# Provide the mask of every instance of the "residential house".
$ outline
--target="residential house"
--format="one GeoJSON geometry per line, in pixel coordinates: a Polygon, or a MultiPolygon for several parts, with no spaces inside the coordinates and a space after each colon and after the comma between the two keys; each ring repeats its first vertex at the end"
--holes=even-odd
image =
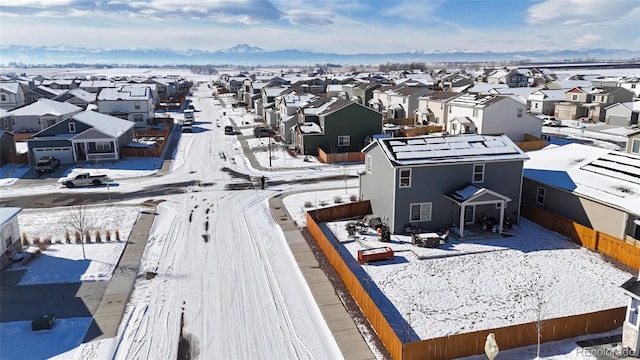
{"type": "Polygon", "coordinates": [[[36,102],[40,99],[52,99],[57,96],[67,91],[65,90],[59,90],[50,88],[42,85],[39,85],[29,89],[25,93],[25,104],[31,104],[36,102]]]}
{"type": "Polygon", "coordinates": [[[592,102],[588,104],[583,104],[583,106],[587,107],[587,119],[591,121],[605,121],[605,108],[610,105],[614,104],[617,102],[631,102],[635,94],[631,91],[621,87],[617,87],[615,88],[600,88],[592,90],[592,102]]]}
{"type": "Polygon", "coordinates": [[[443,129],[446,128],[448,121],[448,103],[463,94],[452,92],[435,91],[418,98],[418,106],[414,113],[414,124],[431,125],[437,125],[442,126],[443,129]]]}
{"type": "Polygon", "coordinates": [[[636,130],[628,133],[627,136],[626,152],[631,154],[640,155],[640,130],[636,130]]]}
{"type": "Polygon", "coordinates": [[[449,91],[455,88],[468,87],[474,84],[474,80],[470,77],[468,75],[456,72],[457,73],[445,74],[437,81],[435,87],[439,87],[443,91],[449,91]]]}
{"type": "Polygon", "coordinates": [[[388,100],[388,114],[387,119],[399,119],[412,117],[416,109],[418,109],[418,101],[419,97],[429,94],[433,91],[431,88],[424,86],[403,86],[391,91],[387,92],[388,100]]]}
{"type": "Polygon", "coordinates": [[[277,124],[278,133],[285,142],[290,143],[295,143],[295,133],[291,130],[298,122],[298,111],[305,106],[314,102],[320,98],[316,95],[304,93],[294,89],[289,89],[274,98],[275,105],[274,109],[278,110],[277,119],[278,117],[277,124]]]}
{"type": "Polygon", "coordinates": [[[359,185],[361,199],[370,201],[373,212],[381,217],[382,221],[388,225],[392,233],[403,234],[406,228],[415,226],[427,231],[437,231],[452,226],[459,237],[472,236],[472,230],[484,218],[493,218],[497,227],[497,232],[502,232],[505,222],[517,223],[519,218],[521,184],[523,164],[527,157],[506,135],[474,135],[432,136],[376,139],[362,150],[365,154],[365,170],[360,174],[359,185]]]}
{"type": "Polygon", "coordinates": [[[575,88],[591,88],[591,82],[587,80],[552,80],[543,85],[542,89],[553,90],[567,90],[575,88]]]}
{"type": "Polygon", "coordinates": [[[508,96],[469,94],[463,94],[448,103],[448,121],[446,130],[450,135],[472,133],[489,135],[506,134],[512,141],[519,142],[525,140],[525,133],[540,138],[542,131],[542,121],[526,112],[526,105],[508,96]]]}
{"type": "Polygon", "coordinates": [[[287,91],[290,88],[285,86],[279,85],[269,85],[271,86],[266,86],[261,89],[261,101],[256,102],[256,113],[261,114],[263,118],[266,125],[273,126],[277,125],[278,119],[277,117],[278,109],[275,109],[275,97],[287,91]]]}
{"type": "Polygon", "coordinates": [[[564,100],[560,102],[556,103],[554,110],[554,116],[556,119],[573,120],[586,117],[587,113],[587,107],[583,106],[585,104],[591,103],[593,98],[592,93],[593,89],[589,87],[575,87],[565,92],[564,100]]]}
{"type": "Polygon", "coordinates": [[[365,146],[368,139],[377,134],[381,134],[383,121],[381,113],[358,103],[341,99],[320,99],[315,102],[301,109],[298,114],[299,121],[294,130],[296,136],[294,146],[298,152],[307,155],[317,155],[319,147],[326,153],[358,152],[365,146]]]}
{"type": "Polygon", "coordinates": [[[346,92],[348,99],[361,104],[366,105],[368,104],[369,100],[371,100],[373,96],[373,91],[383,86],[382,84],[374,84],[367,82],[360,82],[358,83],[352,83],[343,85],[343,90],[346,92]]]}
{"type": "Polygon", "coordinates": [[[12,133],[4,130],[0,130],[0,167],[3,166],[9,162],[8,156],[11,154],[16,154],[15,137],[16,136],[12,133]]]}
{"type": "Polygon", "coordinates": [[[505,84],[509,87],[529,87],[529,78],[526,74],[521,72],[517,68],[511,69],[503,68],[505,69],[497,69],[492,71],[487,77],[487,83],[492,84],[505,84]]]}
{"type": "Polygon", "coordinates": [[[605,124],[627,127],[634,125],[638,125],[638,120],[640,113],[640,101],[635,101],[633,102],[615,103],[606,107],[605,110],[605,124]]]}
{"type": "Polygon", "coordinates": [[[18,215],[22,210],[21,208],[13,207],[0,207],[0,272],[10,265],[12,259],[15,254],[22,251],[22,246],[20,236],[20,230],[18,220],[18,215]]]}
{"type": "Polygon", "coordinates": [[[93,111],[84,111],[35,134],[27,140],[30,162],[33,164],[43,156],[55,156],[64,164],[69,164],[77,162],[108,161],[118,161],[121,157],[121,149],[133,141],[134,133],[134,124],[127,120],[93,111]]]}
{"type": "Polygon", "coordinates": [[[633,92],[634,94],[634,98],[636,99],[640,99],[640,77],[628,77],[619,81],[619,86],[627,89],[633,92]]]}
{"type": "Polygon", "coordinates": [[[133,122],[136,128],[143,128],[148,126],[155,125],[155,117],[154,112],[155,108],[152,91],[148,86],[132,86],[126,85],[115,88],[106,88],[101,91],[97,97],[98,112],[121,118],[133,122]]]}
{"type": "Polygon", "coordinates": [[[78,87],[81,80],[73,78],[71,79],[66,79],[62,78],[60,79],[51,79],[43,80],[41,85],[48,87],[55,90],[68,90],[73,89],[78,87]]]}
{"type": "Polygon", "coordinates": [[[12,110],[8,113],[13,117],[9,127],[3,129],[17,133],[31,133],[38,132],[66,119],[81,111],[81,107],[68,103],[55,101],[47,99],[40,99],[34,103],[12,110]]]}
{"type": "Polygon", "coordinates": [[[116,81],[103,79],[104,80],[85,80],[80,82],[79,87],[81,89],[88,92],[98,94],[102,90],[106,88],[116,88],[116,81]]]}
{"type": "Polygon", "coordinates": [[[597,88],[611,88],[620,87],[619,83],[624,79],[622,76],[600,76],[590,79],[591,85],[592,87],[597,88]]]}
{"type": "Polygon", "coordinates": [[[328,84],[326,90],[326,97],[330,98],[334,97],[337,98],[348,99],[348,95],[347,94],[345,90],[344,92],[343,85],[341,84],[328,84]]]}
{"type": "Polygon", "coordinates": [[[565,94],[565,90],[559,90],[537,89],[529,95],[528,99],[529,107],[529,112],[532,114],[549,115],[553,116],[554,114],[556,104],[564,100],[565,94]]]}
{"type": "Polygon", "coordinates": [[[65,102],[73,104],[81,108],[86,110],[88,106],[96,103],[97,94],[88,92],[79,88],[69,90],[59,95],[55,96],[52,100],[61,102],[65,102]]]}
{"type": "Polygon", "coordinates": [[[539,208],[595,230],[620,239],[640,239],[640,156],[623,152],[575,143],[528,152],[530,158],[524,165],[522,200],[523,206],[539,208]]]}
{"type": "Polygon", "coordinates": [[[631,354],[640,354],[640,324],[639,320],[640,308],[640,274],[636,277],[632,277],[620,286],[629,297],[629,301],[627,307],[625,317],[622,328],[622,346],[630,351],[631,354]]]}
{"type": "Polygon", "coordinates": [[[24,93],[22,88],[18,82],[0,82],[0,109],[9,110],[15,109],[25,104],[25,100],[24,93]]]}

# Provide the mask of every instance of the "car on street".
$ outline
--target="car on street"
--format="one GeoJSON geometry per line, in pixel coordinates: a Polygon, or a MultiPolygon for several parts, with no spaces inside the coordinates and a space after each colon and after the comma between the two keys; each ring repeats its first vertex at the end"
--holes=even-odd
{"type": "Polygon", "coordinates": [[[46,172],[49,173],[53,173],[60,165],[60,160],[53,156],[44,156],[37,161],[35,166],[36,174],[40,175],[46,172]]]}
{"type": "Polygon", "coordinates": [[[233,127],[228,125],[224,127],[224,133],[227,135],[235,135],[235,131],[234,131],[233,127]]]}
{"type": "Polygon", "coordinates": [[[561,125],[561,121],[552,116],[549,116],[545,115],[543,116],[539,116],[540,119],[542,119],[542,125],[545,126],[550,126],[554,127],[559,126],[561,125]]]}

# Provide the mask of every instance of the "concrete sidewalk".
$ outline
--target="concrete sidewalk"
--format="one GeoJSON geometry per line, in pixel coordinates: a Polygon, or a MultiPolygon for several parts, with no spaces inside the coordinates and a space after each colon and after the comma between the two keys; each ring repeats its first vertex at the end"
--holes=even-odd
{"type": "Polygon", "coordinates": [[[83,342],[115,337],[136,279],[142,255],[146,246],[150,231],[156,216],[156,207],[155,203],[146,210],[141,212],[129,236],[128,241],[110,281],[103,295],[99,305],[93,317],[93,321],[86,334],[83,342]]]}
{"type": "Polygon", "coordinates": [[[269,199],[270,208],[273,216],[285,235],[287,242],[306,281],[345,359],[354,360],[375,360],[376,358],[357,327],[354,320],[349,314],[341,301],[331,283],[317,261],[312,251],[283,204],[281,194],[269,199]]]}

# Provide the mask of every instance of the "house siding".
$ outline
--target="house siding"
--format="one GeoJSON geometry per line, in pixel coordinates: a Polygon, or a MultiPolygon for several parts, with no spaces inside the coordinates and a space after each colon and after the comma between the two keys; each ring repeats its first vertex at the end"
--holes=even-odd
{"type": "Polygon", "coordinates": [[[570,219],[580,224],[593,229],[621,239],[625,238],[625,230],[627,226],[627,214],[623,211],[561,189],[555,188],[524,177],[523,181],[522,202],[524,206],[530,206],[539,208],[565,218],[570,219]],[[545,188],[545,198],[544,205],[537,204],[536,199],[538,186],[545,188]]]}
{"type": "MultiPolygon", "coordinates": [[[[484,182],[474,184],[483,187],[506,196],[513,200],[506,204],[505,215],[517,220],[519,215],[520,188],[523,164],[523,161],[482,163],[484,162],[412,167],[411,188],[399,188],[399,180],[397,176],[394,186],[396,194],[395,200],[396,206],[392,232],[398,233],[409,224],[409,215],[410,203],[432,202],[432,221],[415,223],[422,228],[431,231],[436,231],[453,224],[458,225],[459,221],[458,207],[453,205],[444,195],[459,187],[472,182],[473,164],[484,164],[484,182]]],[[[476,207],[476,217],[483,212],[488,216],[494,216],[499,214],[494,205],[476,207]]]]}
{"type": "Polygon", "coordinates": [[[367,156],[371,156],[371,166],[372,174],[366,173],[366,168],[364,175],[360,175],[360,198],[363,200],[370,200],[372,208],[381,218],[381,220],[391,226],[394,215],[394,203],[393,199],[394,187],[380,184],[394,184],[395,171],[391,164],[386,158],[379,145],[375,145],[372,149],[368,150],[365,155],[365,169],[366,167],[367,156]]]}

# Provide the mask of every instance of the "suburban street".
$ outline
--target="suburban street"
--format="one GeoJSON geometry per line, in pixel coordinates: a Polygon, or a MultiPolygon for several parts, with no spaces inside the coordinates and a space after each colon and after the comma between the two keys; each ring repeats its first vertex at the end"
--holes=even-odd
{"type": "MultiPolygon", "coordinates": [[[[223,108],[203,83],[192,99],[197,112],[192,134],[181,134],[179,155],[181,166],[164,175],[121,180],[106,193],[105,187],[65,189],[49,184],[34,187],[29,179],[25,185],[19,182],[3,193],[2,206],[47,207],[106,202],[108,195],[113,203],[124,201],[131,204],[152,200],[159,202],[154,226],[163,229],[151,235],[154,248],[141,269],[159,274],[151,281],[137,281],[120,328],[121,343],[114,358],[139,359],[176,358],[181,334],[189,339],[190,352],[202,359],[221,358],[284,359],[337,359],[343,356],[308,288],[268,207],[268,197],[287,191],[319,188],[313,177],[341,178],[339,170],[298,169],[266,172],[250,167],[236,136],[225,135],[216,123],[229,124],[229,119],[222,116],[223,108]],[[260,190],[260,176],[267,174],[270,183],[265,190],[260,190]]],[[[84,347],[84,358],[99,358],[90,347],[84,347]]],[[[333,186],[343,184],[334,180],[333,186]]]]}

